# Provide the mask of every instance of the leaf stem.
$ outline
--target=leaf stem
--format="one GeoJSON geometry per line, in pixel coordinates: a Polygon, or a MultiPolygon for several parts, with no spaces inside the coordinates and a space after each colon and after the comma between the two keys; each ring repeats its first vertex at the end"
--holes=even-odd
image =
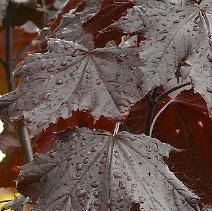
{"type": "Polygon", "coordinates": [[[21,146],[24,156],[26,162],[29,162],[33,160],[33,152],[31,144],[31,141],[26,126],[23,125],[23,123],[20,123],[17,127],[17,131],[19,138],[19,139],[21,146]]]}
{"type": "MultiPolygon", "coordinates": [[[[175,91],[183,87],[187,86],[191,84],[191,82],[186,82],[188,83],[180,84],[180,85],[175,87],[171,89],[166,91],[154,99],[152,99],[150,95],[147,95],[145,99],[146,99],[147,105],[147,110],[145,118],[145,126],[144,133],[151,136],[152,134],[151,135],[154,125],[152,122],[153,121],[155,120],[156,121],[155,119],[153,120],[154,111],[154,107],[162,98],[175,91]],[[153,126],[151,125],[153,124],[153,126]]],[[[160,113],[156,115],[157,117],[161,114],[160,113]]],[[[158,111],[160,112],[164,111],[162,110],[158,111]]]]}
{"type": "Polygon", "coordinates": [[[160,110],[155,116],[152,122],[150,129],[149,135],[151,138],[152,134],[153,131],[154,127],[154,126],[158,118],[163,111],[173,102],[175,101],[173,100],[169,101],[166,105],[165,103],[164,108],[163,106],[160,110]]]}
{"type": "Polygon", "coordinates": [[[156,98],[155,100],[154,98],[154,102],[155,104],[159,102],[162,98],[175,91],[181,88],[186,86],[191,85],[191,82],[187,82],[187,83],[182,84],[178,86],[174,87],[171,89],[166,91],[157,97],[156,98]]]}

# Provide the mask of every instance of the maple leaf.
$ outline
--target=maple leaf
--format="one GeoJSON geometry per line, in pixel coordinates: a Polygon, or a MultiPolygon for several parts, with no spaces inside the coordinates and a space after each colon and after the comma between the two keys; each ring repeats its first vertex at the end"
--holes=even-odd
{"type": "Polygon", "coordinates": [[[195,49],[193,51],[188,59],[188,60],[192,65],[190,68],[190,75],[192,79],[192,83],[195,91],[199,92],[203,97],[207,103],[209,114],[211,117],[212,115],[212,51],[211,47],[207,47],[208,41],[206,37],[203,41],[203,43],[195,49]]]}
{"type": "Polygon", "coordinates": [[[36,155],[32,162],[22,167],[21,172],[19,176],[18,189],[24,194],[31,197],[36,202],[35,211],[46,210],[106,210],[110,207],[110,210],[128,210],[133,203],[140,203],[140,207],[146,210],[168,211],[171,210],[199,210],[196,204],[199,199],[185,187],[168,169],[162,160],[163,156],[167,156],[172,148],[168,144],[163,144],[157,140],[144,135],[134,135],[127,132],[121,132],[113,136],[107,132],[92,131],[88,129],[83,128],[79,129],[70,129],[57,135],[59,140],[55,146],[53,151],[45,155],[36,155]]]}
{"type": "MultiPolygon", "coordinates": [[[[212,157],[211,159],[212,149],[211,141],[212,133],[212,120],[208,115],[206,103],[200,94],[196,93],[192,90],[184,90],[173,99],[171,104],[162,112],[155,123],[152,136],[173,146],[178,149],[183,149],[183,151],[179,153],[172,153],[167,161],[170,169],[188,188],[192,190],[201,197],[200,203],[206,204],[212,197],[212,181],[208,180],[208,176],[212,174],[212,157]],[[170,132],[163,132],[168,131],[170,132]]],[[[134,105],[124,123],[129,132],[138,134],[143,133],[145,126],[144,124],[145,120],[146,104],[144,99],[134,105]]],[[[168,96],[155,105],[154,116],[158,113],[158,111],[164,107],[171,99],[168,96]]]]}
{"type": "Polygon", "coordinates": [[[8,119],[12,122],[17,122],[23,118],[27,121],[27,125],[30,130],[32,136],[44,129],[51,123],[55,123],[59,117],[68,118],[73,110],[85,110],[90,112],[96,120],[102,115],[109,118],[118,120],[127,115],[129,107],[141,98],[145,94],[142,90],[142,74],[139,68],[140,64],[140,59],[135,49],[108,48],[96,49],[91,51],[78,44],[69,41],[57,40],[51,39],[48,44],[49,51],[44,54],[34,54],[30,56],[21,64],[17,68],[14,74],[16,76],[20,76],[22,81],[16,90],[1,97],[0,101],[1,115],[2,119],[8,119]]]}
{"type": "Polygon", "coordinates": [[[70,1],[71,0],[67,1],[65,5],[59,10],[56,16],[52,21],[50,24],[50,28],[52,32],[55,31],[55,30],[59,25],[64,14],[68,13],[70,10],[77,9],[82,2],[84,0],[72,0],[70,1]]]}
{"type": "MultiPolygon", "coordinates": [[[[101,33],[101,30],[108,26],[112,23],[119,19],[124,11],[128,8],[133,7],[133,2],[130,0],[117,1],[109,0],[98,2],[100,1],[91,2],[93,1],[88,1],[84,7],[81,6],[83,2],[77,5],[79,6],[74,10],[71,10],[69,13],[63,14],[63,16],[59,26],[55,31],[55,38],[76,41],[81,41],[80,39],[87,34],[93,35],[92,39],[94,41],[95,47],[104,47],[106,43],[112,39],[111,35],[108,36],[108,32],[104,38],[105,33],[101,33]],[[98,42],[101,38],[101,43],[98,42]]],[[[112,30],[109,34],[113,33],[117,34],[116,30],[112,30]]],[[[116,40],[120,39],[117,36],[115,39],[116,40]]],[[[87,40],[91,40],[90,36],[87,40]]],[[[59,17],[61,20],[61,15],[59,17]]]]}
{"type": "MultiPolygon", "coordinates": [[[[212,70],[207,57],[207,54],[204,54],[205,50],[211,51],[211,30],[210,28],[212,23],[211,12],[212,4],[210,0],[201,1],[200,5],[191,1],[183,1],[179,2],[167,1],[157,1],[153,0],[149,1],[142,1],[138,0],[135,7],[129,9],[127,15],[123,17],[117,22],[111,25],[110,27],[116,27],[128,33],[138,33],[143,32],[148,39],[142,43],[140,55],[143,62],[142,66],[142,70],[144,74],[144,86],[149,92],[153,87],[159,86],[176,77],[176,75],[181,76],[181,68],[192,53],[192,50],[199,46],[205,46],[200,49],[201,58],[200,56],[202,66],[207,66],[208,71],[211,72],[212,70]]],[[[201,67],[198,74],[204,74],[200,77],[196,77],[198,66],[194,59],[190,65],[193,67],[193,71],[189,72],[190,68],[187,64],[187,71],[192,80],[194,80],[194,87],[206,100],[209,104],[208,107],[211,108],[211,92],[207,90],[211,89],[212,82],[210,73],[205,73],[201,67]],[[203,88],[197,85],[204,83],[207,79],[208,81],[209,88],[203,88]],[[196,74],[193,73],[196,69],[196,74]],[[208,75],[211,78],[207,78],[208,75]]]]}

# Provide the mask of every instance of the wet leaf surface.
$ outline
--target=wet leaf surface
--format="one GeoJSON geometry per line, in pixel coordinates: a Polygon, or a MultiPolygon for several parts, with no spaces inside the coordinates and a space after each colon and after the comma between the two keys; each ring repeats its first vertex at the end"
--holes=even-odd
{"type": "Polygon", "coordinates": [[[171,173],[163,162],[163,156],[167,156],[172,148],[168,144],[163,144],[157,140],[143,135],[135,135],[125,132],[121,132],[114,136],[107,132],[92,131],[88,129],[83,128],[81,129],[70,129],[57,135],[59,141],[56,143],[53,151],[45,155],[40,154],[35,156],[34,161],[22,167],[18,185],[19,191],[30,197],[36,202],[35,211],[63,210],[82,210],[86,209],[95,210],[106,210],[109,208],[112,210],[128,210],[132,205],[132,203],[139,203],[141,208],[148,210],[169,211],[170,209],[175,210],[198,210],[196,205],[198,198],[193,194],[171,173]]]}
{"type": "Polygon", "coordinates": [[[0,98],[1,116],[6,119],[14,123],[24,118],[30,131],[30,135],[34,136],[43,129],[47,128],[50,123],[56,123],[59,117],[65,119],[69,118],[73,110],[89,111],[95,119],[99,119],[101,115],[112,119],[119,120],[123,118],[127,115],[129,107],[146,94],[141,90],[142,82],[142,74],[139,68],[140,62],[137,52],[133,49],[127,48],[123,49],[114,47],[110,48],[95,49],[91,51],[78,44],[67,41],[51,39],[48,45],[49,52],[42,54],[35,54],[31,55],[21,64],[17,68],[14,75],[21,77],[21,82],[16,90],[0,98]]]}

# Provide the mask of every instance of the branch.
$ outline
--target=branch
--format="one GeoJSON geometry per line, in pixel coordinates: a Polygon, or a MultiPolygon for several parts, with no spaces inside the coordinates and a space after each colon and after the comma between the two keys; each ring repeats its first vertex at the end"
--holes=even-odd
{"type": "Polygon", "coordinates": [[[187,83],[182,84],[171,89],[166,91],[162,94],[157,97],[156,98],[154,101],[156,103],[158,103],[162,98],[175,91],[181,88],[186,86],[191,85],[191,82],[187,82],[187,83]]]}
{"type": "MultiPolygon", "coordinates": [[[[7,80],[9,91],[12,91],[14,88],[15,87],[11,79],[12,66],[11,63],[11,53],[12,49],[11,42],[12,38],[11,27],[11,14],[10,7],[11,9],[10,3],[7,8],[6,16],[5,21],[5,62],[6,68],[7,80]]],[[[17,132],[22,149],[26,162],[30,162],[33,158],[33,154],[30,137],[29,137],[27,129],[24,124],[19,124],[17,128],[17,132]]]]}

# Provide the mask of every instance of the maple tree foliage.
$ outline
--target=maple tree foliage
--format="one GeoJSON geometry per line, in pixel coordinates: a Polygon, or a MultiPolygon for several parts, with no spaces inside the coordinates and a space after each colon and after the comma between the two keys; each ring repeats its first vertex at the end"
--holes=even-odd
{"type": "Polygon", "coordinates": [[[57,135],[59,140],[52,151],[46,155],[39,155],[35,157],[32,163],[24,166],[19,176],[18,189],[35,200],[37,205],[34,210],[81,210],[85,209],[90,210],[106,210],[109,208],[112,210],[128,210],[134,202],[141,202],[141,209],[148,210],[152,209],[156,210],[198,210],[195,204],[198,198],[187,190],[167,168],[163,163],[161,159],[169,154],[171,147],[147,136],[143,135],[135,135],[124,132],[114,135],[82,128],[83,129],[70,129],[57,135]],[[52,189],[53,182],[57,184],[52,189]]]}
{"type": "MultiPolygon", "coordinates": [[[[173,100],[168,96],[159,103],[157,105],[154,110],[154,117],[162,107],[172,100],[172,102],[160,116],[158,117],[154,127],[152,136],[164,142],[168,143],[178,149],[183,149],[184,151],[177,153],[171,153],[167,163],[169,167],[181,181],[196,193],[201,196],[202,201],[205,203],[210,202],[212,196],[211,187],[211,182],[207,177],[212,174],[211,158],[212,148],[211,144],[212,130],[211,131],[212,124],[212,120],[208,115],[206,104],[204,100],[199,94],[195,93],[191,90],[186,90],[177,95],[173,100]],[[169,131],[169,133],[164,133],[164,131],[169,131]]],[[[128,130],[129,132],[139,134],[145,131],[144,121],[145,123],[145,115],[146,105],[145,100],[141,100],[133,106],[129,114],[124,123],[124,130],[128,130]]]]}
{"type": "MultiPolygon", "coordinates": [[[[18,180],[18,191],[33,200],[34,210],[107,210],[157,210],[199,210],[199,206],[210,203],[212,198],[211,183],[208,179],[212,172],[211,163],[211,147],[212,81],[212,31],[212,0],[195,1],[191,0],[75,0],[64,1],[60,0],[40,1],[35,4],[19,3],[14,0],[9,3],[5,1],[0,18],[7,25],[8,10],[18,9],[11,17],[11,26],[19,26],[29,19],[41,28],[51,16],[50,29],[41,30],[37,39],[40,49],[30,49],[32,54],[27,55],[26,51],[22,52],[20,58],[24,60],[18,64],[13,73],[18,82],[17,88],[0,98],[0,115],[1,119],[16,127],[21,125],[28,130],[35,151],[43,154],[34,154],[34,160],[22,167],[18,180]],[[190,90],[182,92],[171,100],[167,92],[160,87],[173,80],[177,81],[176,89],[190,84],[190,90]],[[27,12],[17,21],[15,17],[22,9],[36,13],[27,12]],[[60,11],[55,15],[56,6],[60,11]],[[39,14],[39,19],[35,18],[34,14],[39,14]],[[163,158],[168,156],[171,150],[170,158],[163,158]]],[[[20,46],[29,44],[34,36],[30,34],[28,40],[24,39],[20,46]]]]}

